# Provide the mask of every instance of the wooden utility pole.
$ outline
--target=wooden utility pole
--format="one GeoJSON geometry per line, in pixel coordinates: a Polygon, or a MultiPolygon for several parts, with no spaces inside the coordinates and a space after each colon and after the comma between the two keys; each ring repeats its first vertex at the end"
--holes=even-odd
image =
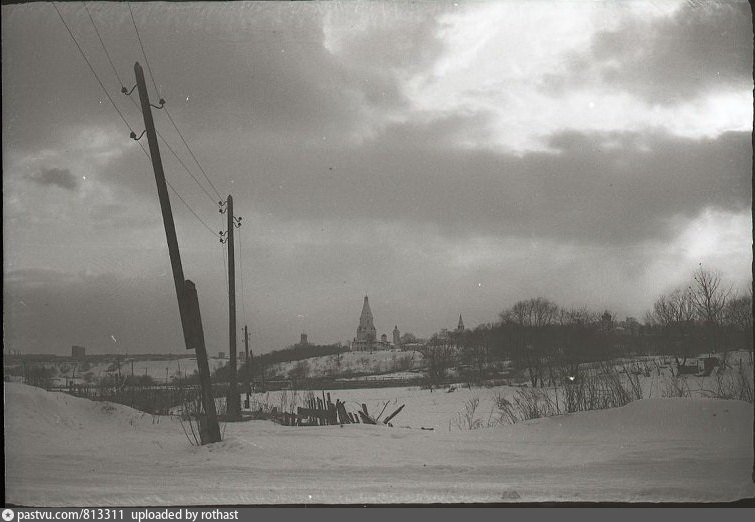
{"type": "Polygon", "coordinates": [[[251,359],[253,356],[249,348],[249,339],[248,328],[246,324],[244,327],[245,357],[247,371],[246,372],[247,389],[250,390],[251,389],[252,375],[252,363],[251,359]]]}
{"type": "Polygon", "coordinates": [[[248,332],[248,328],[246,324],[244,327],[244,333],[245,353],[245,360],[248,364],[249,360],[249,355],[248,332]]]}
{"type": "Polygon", "coordinates": [[[245,362],[246,368],[245,383],[246,381],[246,398],[244,408],[249,409],[250,407],[250,403],[252,388],[250,350],[249,349],[249,339],[248,328],[246,324],[244,328],[245,362]]]}
{"type": "Polygon", "coordinates": [[[240,399],[237,382],[236,325],[235,280],[235,268],[234,235],[233,231],[235,227],[235,223],[233,211],[233,197],[229,195],[226,202],[227,224],[227,232],[226,239],[228,247],[228,272],[229,314],[229,386],[227,400],[227,415],[229,420],[240,420],[241,416],[240,399]]]}
{"type": "Polygon", "coordinates": [[[153,166],[166,236],[186,348],[195,349],[200,381],[202,401],[204,414],[199,416],[201,444],[219,442],[221,438],[211,386],[209,368],[195,285],[184,277],[171,207],[147,90],[142,67],[136,62],[134,68],[151,158],[153,166]]]}

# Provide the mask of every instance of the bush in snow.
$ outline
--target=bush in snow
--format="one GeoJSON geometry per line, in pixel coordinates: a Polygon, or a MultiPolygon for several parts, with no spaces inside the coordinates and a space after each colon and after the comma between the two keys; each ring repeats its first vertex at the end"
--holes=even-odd
{"type": "Polygon", "coordinates": [[[449,422],[449,432],[453,426],[461,431],[479,429],[485,427],[494,427],[500,423],[500,418],[493,416],[493,411],[492,409],[485,424],[482,419],[476,417],[476,412],[479,406],[479,397],[475,396],[465,402],[464,409],[456,413],[449,422]]]}

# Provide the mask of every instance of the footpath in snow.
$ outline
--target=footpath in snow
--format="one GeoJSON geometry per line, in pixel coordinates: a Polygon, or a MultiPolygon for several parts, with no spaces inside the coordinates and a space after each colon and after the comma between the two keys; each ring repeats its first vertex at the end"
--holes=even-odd
{"type": "Polygon", "coordinates": [[[179,422],[171,417],[154,417],[120,405],[90,401],[14,383],[5,383],[6,502],[32,506],[99,505],[182,505],[290,503],[344,503],[602,501],[731,501],[755,496],[751,479],[753,456],[753,407],[746,402],[705,399],[658,399],[637,401],[622,408],[567,415],[472,431],[425,430],[363,425],[316,427],[284,427],[266,421],[226,424],[224,441],[204,447],[190,447],[179,422]]]}

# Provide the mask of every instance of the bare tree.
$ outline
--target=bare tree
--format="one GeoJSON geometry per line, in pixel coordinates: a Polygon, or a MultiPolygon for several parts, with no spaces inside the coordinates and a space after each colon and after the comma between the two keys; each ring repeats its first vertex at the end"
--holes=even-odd
{"type": "Polygon", "coordinates": [[[512,345],[512,358],[516,364],[527,371],[533,387],[537,386],[538,381],[544,386],[544,377],[546,368],[552,363],[553,355],[556,349],[551,331],[559,316],[559,307],[554,303],[541,297],[516,302],[510,309],[500,313],[501,321],[511,329],[512,345]]]}
{"type": "Polygon", "coordinates": [[[703,340],[708,349],[714,351],[727,343],[725,332],[720,327],[723,322],[726,304],[732,293],[731,287],[725,288],[722,284],[721,278],[718,272],[707,270],[700,266],[694,275],[694,282],[690,292],[690,296],[697,318],[703,321],[703,340]]]}
{"type": "Polygon", "coordinates": [[[753,326],[752,291],[751,287],[744,292],[729,299],[724,310],[724,323],[739,330],[751,331],[753,326]]]}
{"type": "Polygon", "coordinates": [[[694,281],[693,285],[690,289],[690,295],[691,301],[698,318],[711,325],[717,326],[721,323],[726,303],[732,292],[731,287],[725,288],[722,286],[720,274],[718,272],[706,270],[701,265],[694,275],[694,281]]]}
{"type": "Polygon", "coordinates": [[[741,349],[746,349],[751,350],[753,345],[753,319],[752,296],[752,285],[749,288],[735,296],[731,297],[726,304],[723,314],[723,320],[725,333],[725,337],[727,341],[726,346],[732,346],[728,341],[732,341],[734,347],[741,349]]]}
{"type": "Polygon", "coordinates": [[[557,319],[559,309],[557,305],[547,299],[540,297],[517,302],[511,309],[500,314],[502,321],[512,321],[521,326],[530,327],[539,327],[553,324],[557,319]]]}
{"type": "Polygon", "coordinates": [[[454,365],[455,353],[455,349],[447,337],[438,336],[436,333],[421,350],[424,358],[427,362],[427,367],[428,377],[431,385],[440,383],[446,377],[448,369],[454,365]]]}
{"type": "Polygon", "coordinates": [[[694,329],[694,320],[696,313],[696,308],[693,301],[691,288],[677,289],[668,294],[662,295],[657,299],[647,317],[648,322],[659,326],[665,339],[666,349],[675,354],[677,358],[682,357],[681,365],[685,365],[687,357],[693,353],[695,349],[690,336],[694,329]]]}
{"type": "Polygon", "coordinates": [[[653,308],[648,317],[652,323],[666,327],[670,327],[692,321],[695,315],[695,306],[692,300],[692,292],[689,288],[684,290],[678,289],[667,295],[661,295],[654,304],[653,308]]]}

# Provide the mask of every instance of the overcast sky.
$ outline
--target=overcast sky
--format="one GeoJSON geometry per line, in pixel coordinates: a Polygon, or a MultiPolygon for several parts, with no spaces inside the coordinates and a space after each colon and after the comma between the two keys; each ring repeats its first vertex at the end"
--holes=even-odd
{"type": "MultiPolygon", "coordinates": [[[[600,1],[528,2],[513,0],[479,2],[181,3],[132,5],[156,84],[179,128],[217,189],[234,197],[236,214],[244,217],[237,244],[238,325],[249,324],[253,350],[267,351],[295,343],[304,331],[314,343],[346,342],[354,337],[365,292],[369,296],[378,334],[399,330],[425,336],[455,325],[461,313],[468,327],[496,320],[498,313],[520,299],[543,296],[565,306],[586,306],[641,318],[657,296],[688,280],[699,263],[720,271],[727,282],[741,289],[751,278],[752,36],[750,7],[746,2],[600,1]]],[[[99,87],[51,3],[2,6],[4,319],[6,348],[27,352],[70,353],[71,344],[85,345],[90,353],[183,352],[180,324],[152,167],[99,87]]],[[[228,350],[227,291],[221,244],[171,192],[186,277],[197,283],[209,353],[228,350]]],[[[120,77],[129,89],[134,83],[133,62],[144,62],[126,3],[87,3],[120,77]]],[[[141,115],[122,93],[82,3],[58,6],[109,92],[138,135],[144,127],[141,115]]],[[[161,143],[167,179],[211,229],[221,230],[225,218],[207,196],[161,143]]],[[[163,111],[154,111],[158,129],[200,181],[205,181],[163,111]]],[[[158,98],[148,77],[151,98],[158,98]]]]}

